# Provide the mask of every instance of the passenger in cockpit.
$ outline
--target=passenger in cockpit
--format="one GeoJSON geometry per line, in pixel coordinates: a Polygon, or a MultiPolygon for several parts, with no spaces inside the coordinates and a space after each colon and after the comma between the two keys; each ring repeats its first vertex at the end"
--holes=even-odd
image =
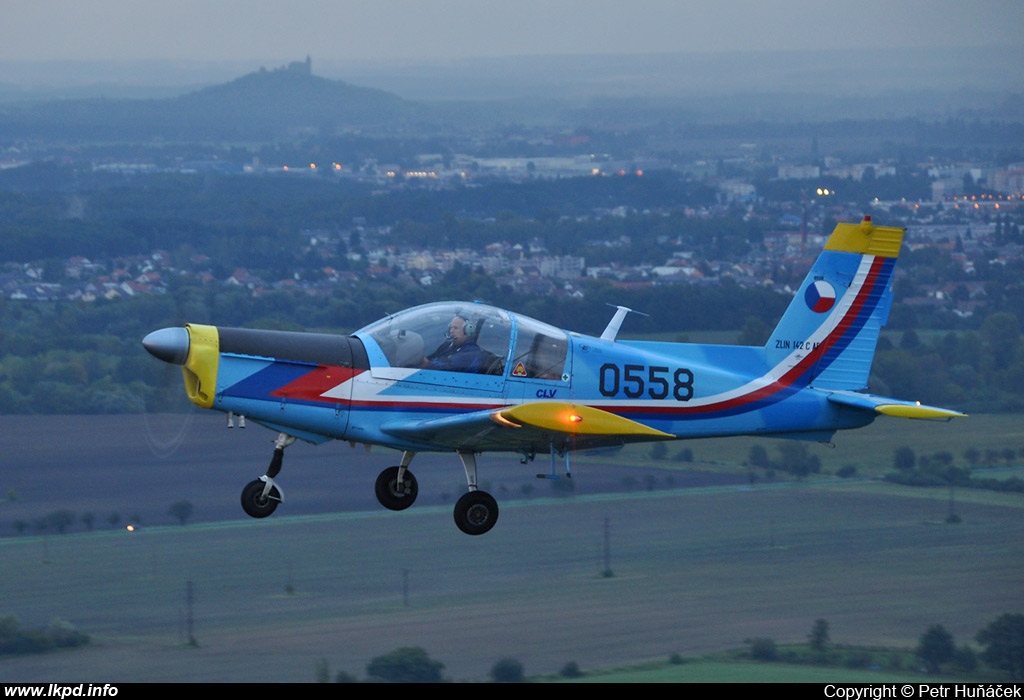
{"type": "Polygon", "coordinates": [[[446,371],[468,372],[472,373],[482,371],[481,365],[483,358],[481,350],[477,344],[475,336],[476,332],[476,323],[459,316],[454,316],[449,324],[445,336],[447,340],[433,353],[425,358],[423,364],[424,368],[446,371]]]}

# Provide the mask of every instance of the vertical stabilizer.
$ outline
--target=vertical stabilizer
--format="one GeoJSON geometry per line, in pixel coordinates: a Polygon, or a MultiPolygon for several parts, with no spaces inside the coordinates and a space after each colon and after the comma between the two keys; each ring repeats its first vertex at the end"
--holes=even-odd
{"type": "Polygon", "coordinates": [[[866,387],[879,334],[887,319],[892,299],[892,277],[904,233],[903,229],[874,226],[868,216],[859,224],[838,224],[766,345],[765,352],[768,364],[786,369],[801,368],[799,384],[825,389],[858,390],[866,387]]]}

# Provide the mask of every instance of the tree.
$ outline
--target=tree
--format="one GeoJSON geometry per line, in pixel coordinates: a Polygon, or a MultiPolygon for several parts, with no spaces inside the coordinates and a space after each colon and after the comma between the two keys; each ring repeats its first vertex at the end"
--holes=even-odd
{"type": "Polygon", "coordinates": [[[770,467],[770,461],[766,450],[761,444],[755,444],[750,449],[748,457],[749,464],[755,467],[764,468],[766,469],[770,467]]]}
{"type": "Polygon", "coordinates": [[[193,504],[187,500],[182,500],[172,504],[169,508],[169,514],[179,521],[180,525],[185,525],[193,511],[193,504]]]}
{"type": "Polygon", "coordinates": [[[53,512],[46,516],[46,521],[48,526],[52,526],[58,533],[63,534],[74,524],[76,517],[70,510],[62,509],[53,512]]]}
{"type": "Polygon", "coordinates": [[[773,639],[765,637],[752,638],[754,639],[745,640],[750,646],[750,654],[752,658],[761,661],[774,661],[778,658],[776,642],[773,639]]]}
{"type": "Polygon", "coordinates": [[[403,647],[381,656],[377,657],[370,661],[366,668],[367,674],[370,678],[392,683],[436,683],[445,681],[441,674],[444,667],[443,663],[431,659],[423,648],[417,647],[403,647]]]}
{"type": "Polygon", "coordinates": [[[937,673],[942,665],[952,660],[956,652],[953,635],[941,625],[936,624],[928,628],[921,636],[915,653],[925,665],[929,673],[937,673]]]}
{"type": "Polygon", "coordinates": [[[827,621],[823,619],[817,619],[814,623],[811,631],[808,636],[809,644],[812,649],[819,652],[825,651],[829,642],[829,625],[827,621]]]}
{"type": "Polygon", "coordinates": [[[981,657],[990,667],[1008,671],[1014,680],[1024,679],[1024,614],[1011,614],[1005,613],[977,633],[976,640],[985,647],[981,657]]]}
{"type": "Polygon", "coordinates": [[[914,469],[916,465],[916,456],[912,448],[905,446],[901,446],[894,451],[894,467],[900,471],[909,471],[914,469]]]}
{"type": "Polygon", "coordinates": [[[494,664],[490,671],[490,676],[493,682],[500,683],[520,683],[525,680],[524,671],[522,663],[515,659],[507,657],[501,659],[494,664]]]}
{"type": "Polygon", "coordinates": [[[785,470],[801,478],[813,473],[819,473],[821,464],[819,457],[810,453],[805,443],[796,441],[786,441],[778,446],[781,457],[780,467],[785,470]]]}
{"type": "Polygon", "coordinates": [[[83,523],[88,531],[92,531],[95,521],[95,514],[91,512],[84,512],[79,517],[80,521],[83,523]]]}
{"type": "Polygon", "coordinates": [[[559,672],[559,675],[565,678],[580,678],[583,674],[576,661],[568,661],[559,672]]]}

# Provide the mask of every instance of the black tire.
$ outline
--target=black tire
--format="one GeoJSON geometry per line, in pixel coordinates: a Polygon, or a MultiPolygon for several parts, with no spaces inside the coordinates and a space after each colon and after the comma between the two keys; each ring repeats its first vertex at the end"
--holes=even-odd
{"type": "Polygon", "coordinates": [[[461,531],[470,535],[480,535],[489,531],[497,522],[499,511],[496,500],[488,493],[481,491],[471,491],[460,497],[455,506],[454,513],[454,519],[456,524],[461,531]]]}
{"type": "Polygon", "coordinates": [[[247,484],[244,488],[241,495],[241,505],[246,514],[254,518],[265,518],[272,514],[280,502],[280,494],[276,487],[273,487],[267,497],[262,496],[265,485],[264,481],[257,479],[247,484]]]}
{"type": "Polygon", "coordinates": [[[399,467],[388,467],[380,473],[375,482],[375,494],[381,505],[390,510],[397,511],[403,510],[411,506],[415,501],[418,494],[418,484],[412,472],[407,469],[403,476],[401,488],[399,490],[397,480],[399,467]]]}

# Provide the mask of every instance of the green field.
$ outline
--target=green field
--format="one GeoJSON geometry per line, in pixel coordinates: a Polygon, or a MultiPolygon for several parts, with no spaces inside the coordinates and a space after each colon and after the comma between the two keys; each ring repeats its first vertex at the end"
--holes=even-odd
{"type": "MultiPolygon", "coordinates": [[[[1014,449],[1020,457],[1015,464],[1020,465],[1024,460],[1024,415],[972,415],[948,422],[912,421],[880,418],[864,429],[837,432],[833,438],[834,447],[817,443],[808,443],[809,450],[821,459],[823,472],[832,474],[845,465],[854,465],[860,475],[879,476],[893,470],[894,451],[901,446],[911,447],[917,455],[931,455],[945,450],[953,455],[958,465],[965,466],[964,451],[971,446],[983,452],[988,449],[1000,451],[1006,448],[1014,449]]],[[[671,459],[681,448],[689,448],[702,469],[709,467],[733,471],[742,470],[753,445],[760,444],[773,456],[777,456],[776,449],[784,441],[768,438],[743,437],[739,438],[693,440],[668,444],[669,459],[659,463],[663,466],[674,466],[671,459]]],[[[623,457],[631,463],[657,464],[647,459],[651,446],[639,445],[623,449],[623,457]]],[[[1001,458],[996,466],[1006,466],[1001,458]]]]}
{"type": "Polygon", "coordinates": [[[1020,449],[1024,424],[1018,417],[980,416],[944,424],[889,420],[836,436],[837,448],[813,445],[827,474],[802,482],[761,479],[749,484],[743,462],[755,442],[774,452],[775,440],[703,440],[671,445],[693,449],[694,463],[651,459],[645,446],[574,459],[574,489],[561,496],[531,475],[548,467],[487,454],[480,474],[502,503],[497,528],[481,538],[466,537],[452,523],[450,494],[460,471],[443,456],[419,461],[420,501],[408,511],[392,514],[372,505],[372,476],[390,457],[339,446],[297,446],[284,473],[288,502],[268,521],[251,521],[237,511],[237,490],[267,458],[268,431],[224,431],[221,421],[198,421],[175,456],[156,459],[135,425],[123,418],[83,418],[52,424],[29,418],[6,421],[15,447],[1,488],[16,483],[20,498],[0,510],[6,537],[0,537],[0,615],[15,615],[25,629],[44,627],[53,619],[67,620],[94,638],[89,648],[37,656],[0,658],[0,681],[312,681],[317,662],[361,678],[370,659],[403,646],[423,646],[454,680],[483,680],[501,657],[517,658],[528,676],[551,678],[572,661],[592,680],[843,680],[891,680],[893,673],[727,663],[707,655],[744,647],[744,639],[768,636],[780,644],[803,643],[816,618],[825,618],[834,643],[912,649],[927,626],[941,623],[963,645],[998,614],[1024,610],[1024,495],[957,489],[958,525],[944,524],[950,500],[947,489],[914,489],[863,478],[842,480],[826,475],[853,463],[861,475],[887,472],[896,446],[908,445],[920,455],[948,449],[959,462],[966,446],[1020,449]],[[143,512],[143,528],[14,537],[9,520],[67,506],[76,498],[101,514],[109,507],[143,512]],[[197,501],[196,521],[184,527],[165,525],[167,505],[184,496],[197,501]],[[338,488],[368,504],[340,512],[298,515],[303,506],[338,508],[328,497],[338,488]],[[195,647],[186,644],[188,582],[192,582],[195,647]],[[652,480],[618,484],[636,472],[652,480]],[[79,436],[74,443],[51,438],[62,433],[79,436]],[[520,489],[527,482],[538,486],[528,497],[520,489]],[[671,654],[690,662],[668,665],[671,654]]]}
{"type": "MultiPolygon", "coordinates": [[[[585,671],[740,647],[748,637],[765,636],[784,642],[802,642],[816,618],[828,619],[836,643],[912,647],[929,624],[942,623],[962,644],[1000,613],[1021,608],[1020,582],[1024,573],[1024,498],[998,503],[961,503],[962,525],[939,524],[944,502],[894,488],[873,494],[806,484],[765,487],[652,492],[505,503],[499,527],[483,538],[469,538],[454,530],[448,506],[421,507],[402,514],[374,512],[227,522],[49,537],[0,539],[4,610],[31,627],[62,617],[94,636],[95,644],[86,650],[0,660],[0,679],[7,681],[309,681],[318,658],[327,659],[331,669],[362,676],[368,660],[401,646],[423,646],[456,679],[482,679],[499,657],[519,658],[528,674],[553,674],[573,660],[585,671]],[[186,581],[193,582],[195,649],[184,644],[186,581]],[[604,519],[609,521],[612,578],[601,578],[604,519]]],[[[781,666],[770,671],[782,681],[790,674],[781,666]]]]}

